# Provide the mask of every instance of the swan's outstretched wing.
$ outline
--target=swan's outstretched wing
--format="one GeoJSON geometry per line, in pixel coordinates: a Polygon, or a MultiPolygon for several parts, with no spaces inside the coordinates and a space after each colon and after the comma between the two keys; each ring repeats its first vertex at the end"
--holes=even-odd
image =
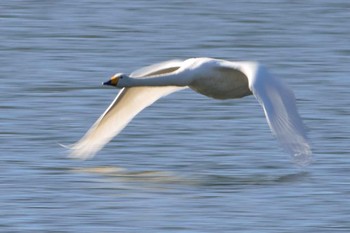
{"type": "MultiPolygon", "coordinates": [[[[171,86],[169,87],[139,87],[123,88],[111,104],[84,136],[84,137],[71,147],[71,156],[78,158],[85,159],[93,157],[99,150],[115,136],[140,112],[145,108],[150,105],[163,96],[179,90],[184,89],[184,87],[179,87],[171,86]]],[[[137,78],[147,78],[147,76],[172,72],[178,69],[181,65],[182,61],[176,60],[165,62],[143,68],[134,72],[130,76],[137,78]]]]}
{"type": "Polygon", "coordinates": [[[300,165],[306,165],[312,161],[312,154],[310,146],[307,139],[305,129],[297,110],[295,97],[291,89],[289,89],[287,85],[280,80],[269,74],[266,68],[260,65],[257,64],[250,66],[250,70],[247,73],[250,88],[253,93],[263,108],[269,125],[273,133],[284,149],[291,154],[295,162],[300,165]]]}

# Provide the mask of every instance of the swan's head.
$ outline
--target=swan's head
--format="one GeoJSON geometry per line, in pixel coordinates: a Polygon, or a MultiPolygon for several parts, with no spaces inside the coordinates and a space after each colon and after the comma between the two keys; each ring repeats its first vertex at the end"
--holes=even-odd
{"type": "Polygon", "coordinates": [[[124,87],[124,82],[128,77],[128,76],[122,73],[118,73],[114,75],[106,82],[103,82],[103,85],[108,85],[116,87],[124,87]]]}

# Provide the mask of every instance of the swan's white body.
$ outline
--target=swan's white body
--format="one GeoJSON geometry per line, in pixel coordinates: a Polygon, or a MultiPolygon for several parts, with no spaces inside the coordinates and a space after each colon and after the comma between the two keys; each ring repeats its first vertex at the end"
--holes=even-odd
{"type": "Polygon", "coordinates": [[[112,103],[91,128],[84,137],[71,147],[71,156],[85,159],[93,156],[107,143],[115,136],[142,110],[163,96],[188,87],[201,94],[218,99],[239,98],[253,94],[257,99],[263,108],[269,125],[272,132],[285,150],[292,155],[296,162],[302,165],[311,162],[312,153],[306,135],[302,121],[297,111],[294,94],[282,81],[269,74],[266,68],[257,62],[237,62],[208,58],[193,58],[184,61],[174,60],[146,67],[134,72],[129,76],[120,74],[116,75],[118,79],[117,87],[123,88],[112,103]]]}

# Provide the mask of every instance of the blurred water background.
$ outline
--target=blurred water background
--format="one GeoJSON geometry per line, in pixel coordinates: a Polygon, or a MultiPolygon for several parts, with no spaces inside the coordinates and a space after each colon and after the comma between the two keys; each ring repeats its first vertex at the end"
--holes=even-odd
{"type": "Polygon", "coordinates": [[[219,0],[215,1],[183,0],[171,1],[113,0],[93,1],[65,1],[12,0],[0,2],[0,232],[225,232],[350,232],[350,163],[349,150],[350,114],[349,77],[350,51],[350,2],[345,0],[294,1],[290,0],[238,1],[219,0]],[[271,135],[262,110],[253,96],[237,100],[220,101],[209,99],[188,90],[170,95],[145,110],[92,160],[78,161],[67,158],[67,153],[58,143],[69,144],[79,139],[115,97],[117,90],[99,85],[116,72],[129,72],[146,65],[176,58],[206,56],[232,60],[257,60],[267,65],[273,73],[286,81],[295,92],[299,110],[308,128],[316,161],[304,170],[295,166],[281,149],[271,135]]]}

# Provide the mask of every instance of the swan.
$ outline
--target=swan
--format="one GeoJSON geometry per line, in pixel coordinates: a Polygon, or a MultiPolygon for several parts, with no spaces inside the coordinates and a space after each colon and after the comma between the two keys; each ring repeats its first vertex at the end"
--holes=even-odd
{"type": "Polygon", "coordinates": [[[269,126],[274,136],[285,151],[290,154],[295,162],[300,165],[308,165],[312,159],[312,154],[304,126],[297,110],[295,97],[292,91],[285,83],[271,75],[266,67],[258,62],[248,61],[236,62],[211,58],[191,58],[186,60],[172,60],[142,68],[128,75],[121,73],[116,73],[109,81],[102,83],[122,89],[110,105],[81,139],[70,147],[70,153],[71,157],[83,159],[91,158],[127,125],[137,114],[160,98],[169,94],[186,88],[190,88],[195,91],[206,96],[217,99],[235,99],[250,95],[254,95],[262,107],[269,126]]]}

